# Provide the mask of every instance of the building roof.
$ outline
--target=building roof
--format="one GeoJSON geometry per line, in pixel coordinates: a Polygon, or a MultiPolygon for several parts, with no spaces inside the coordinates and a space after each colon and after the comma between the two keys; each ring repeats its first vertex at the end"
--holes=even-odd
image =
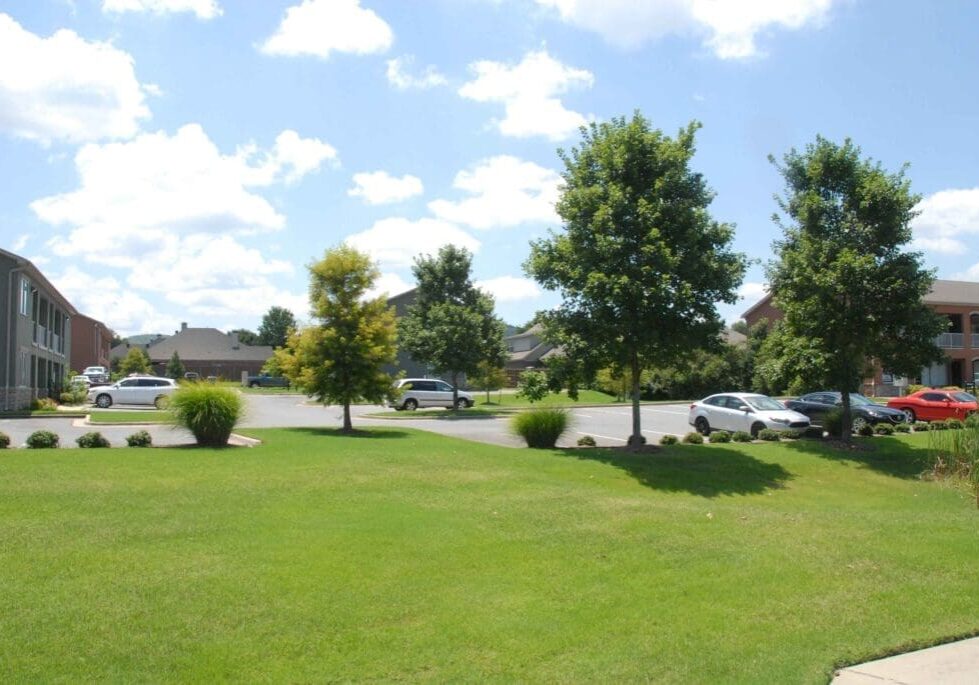
{"type": "Polygon", "coordinates": [[[237,335],[224,333],[216,328],[196,328],[184,327],[173,335],[150,345],[147,350],[152,362],[168,361],[176,351],[182,361],[266,361],[273,353],[273,348],[269,346],[252,346],[237,342],[237,335]]]}
{"type": "MultiPolygon", "coordinates": [[[[979,309],[979,283],[975,282],[935,279],[931,289],[922,299],[926,304],[941,305],[975,306],[979,309]]],[[[742,314],[742,318],[746,318],[757,309],[770,302],[772,298],[771,293],[767,294],[742,314]]]]}
{"type": "Polygon", "coordinates": [[[734,346],[744,345],[747,341],[747,336],[730,328],[726,328],[721,334],[721,338],[728,344],[734,346]]]}
{"type": "Polygon", "coordinates": [[[61,305],[72,317],[79,313],[75,308],[57,289],[30,260],[0,248],[0,256],[3,256],[11,260],[16,264],[16,268],[20,268],[32,279],[43,285],[45,290],[49,293],[55,296],[61,305]]]}
{"type": "Polygon", "coordinates": [[[153,334],[141,334],[129,336],[123,340],[133,345],[140,345],[144,346],[156,343],[157,342],[168,337],[165,335],[157,333],[153,334]]]}
{"type": "Polygon", "coordinates": [[[505,340],[511,340],[524,338],[534,336],[540,337],[544,332],[542,324],[535,324],[523,332],[506,337],[505,340]]]}

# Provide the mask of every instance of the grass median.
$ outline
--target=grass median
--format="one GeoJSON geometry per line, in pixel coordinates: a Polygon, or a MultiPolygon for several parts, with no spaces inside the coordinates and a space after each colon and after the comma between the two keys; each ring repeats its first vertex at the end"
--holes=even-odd
{"type": "Polygon", "coordinates": [[[172,416],[168,412],[159,410],[137,410],[123,411],[106,410],[102,411],[91,411],[89,415],[89,424],[160,424],[173,422],[172,416]]]}
{"type": "Polygon", "coordinates": [[[7,451],[0,461],[0,681],[284,681],[415,680],[753,682],[826,683],[833,665],[977,630],[974,591],[979,560],[977,513],[965,491],[920,479],[927,436],[873,439],[874,452],[839,452],[817,443],[680,446],[649,455],[612,450],[514,450],[388,426],[347,437],[326,429],[247,430],[265,442],[256,448],[7,451]]]}

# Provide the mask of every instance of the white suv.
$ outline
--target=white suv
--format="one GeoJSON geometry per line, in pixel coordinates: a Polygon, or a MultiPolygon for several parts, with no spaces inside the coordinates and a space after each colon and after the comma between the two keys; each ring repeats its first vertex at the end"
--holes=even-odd
{"type": "MultiPolygon", "coordinates": [[[[414,410],[420,407],[442,407],[451,408],[453,401],[453,387],[444,381],[433,379],[401,379],[395,386],[401,393],[396,400],[388,404],[398,410],[414,410]]],[[[461,409],[472,407],[475,403],[472,394],[459,390],[456,408],[461,409]]]]}
{"type": "Polygon", "coordinates": [[[161,409],[167,405],[170,395],[178,389],[176,383],[173,379],[148,376],[136,376],[123,379],[113,385],[94,387],[88,392],[88,401],[101,408],[108,408],[114,404],[135,405],[153,405],[161,409]]]}

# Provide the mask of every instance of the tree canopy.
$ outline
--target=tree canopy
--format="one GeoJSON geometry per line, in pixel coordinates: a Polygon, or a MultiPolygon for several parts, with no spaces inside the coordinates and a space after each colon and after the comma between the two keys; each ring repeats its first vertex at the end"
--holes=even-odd
{"type": "Polygon", "coordinates": [[[342,245],[326,252],[324,258],[309,267],[311,314],[319,322],[300,331],[293,331],[284,344],[275,354],[284,375],[320,402],[341,404],[343,408],[343,431],[352,431],[350,405],[359,400],[381,403],[392,397],[394,378],[382,368],[395,362],[396,354],[396,329],[394,308],[388,306],[385,297],[366,298],[380,273],[368,256],[346,245],[342,245]]]}
{"type": "MultiPolygon", "coordinates": [[[[285,345],[289,332],[297,327],[297,323],[293,314],[289,309],[273,305],[263,317],[256,339],[256,344],[277,347],[285,345]]],[[[250,342],[245,344],[254,344],[250,342]]]]}
{"type": "Polygon", "coordinates": [[[779,345],[782,365],[791,373],[805,375],[811,383],[821,383],[842,393],[844,408],[843,438],[850,439],[849,393],[858,390],[869,360],[877,359],[884,367],[899,374],[916,375],[922,366],[943,357],[934,340],[948,324],[921,300],[933,284],[934,274],[922,267],[920,254],[906,249],[912,238],[911,224],[920,196],[913,194],[904,169],[890,174],[873,160],[861,158],[861,150],[848,139],[841,145],[819,137],[802,152],[792,149],[780,161],[770,157],[785,181],[785,190],[777,202],[784,216],[774,216],[784,235],[774,246],[776,258],[767,268],[773,302],[784,314],[783,324],[766,340],[766,346],[779,345]]]}
{"type": "Polygon", "coordinates": [[[167,364],[165,372],[166,376],[173,379],[179,379],[184,377],[185,372],[185,368],[176,349],[167,364]]]}
{"type": "Polygon", "coordinates": [[[129,350],[126,356],[119,362],[119,372],[124,375],[128,375],[134,373],[142,373],[144,374],[152,372],[152,363],[147,353],[140,346],[133,346],[129,350]]]}
{"type": "Polygon", "coordinates": [[[689,123],[673,139],[654,129],[638,111],[629,121],[623,117],[582,128],[582,142],[568,152],[558,151],[564,166],[564,186],[556,208],[564,224],[564,231],[531,243],[531,254],[524,269],[547,289],[560,291],[564,303],[543,317],[551,340],[587,356],[586,370],[610,365],[630,373],[633,408],[632,444],[643,443],[639,407],[640,375],[645,366],[668,363],[699,347],[715,344],[723,326],[715,307],[717,302],[735,303],[747,259],[730,248],[734,227],[714,220],[707,209],[714,197],[702,175],[690,169],[698,123],[689,123]]]}
{"type": "Polygon", "coordinates": [[[428,365],[437,373],[449,375],[453,388],[453,406],[457,405],[458,397],[457,390],[460,374],[474,375],[479,373],[481,363],[502,367],[508,355],[504,341],[504,323],[495,315],[493,297],[477,288],[471,280],[472,255],[464,248],[448,245],[441,247],[437,256],[418,256],[412,269],[417,282],[416,300],[399,323],[398,335],[401,347],[415,360],[428,365]]]}

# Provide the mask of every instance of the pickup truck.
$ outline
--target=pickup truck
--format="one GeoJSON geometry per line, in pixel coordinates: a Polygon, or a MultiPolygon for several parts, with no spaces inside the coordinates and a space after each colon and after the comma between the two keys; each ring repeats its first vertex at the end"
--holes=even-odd
{"type": "Polygon", "coordinates": [[[79,375],[87,377],[92,385],[101,385],[108,384],[110,380],[109,370],[103,366],[88,366],[79,375]]]}
{"type": "Polygon", "coordinates": [[[279,376],[272,376],[264,374],[253,376],[247,376],[246,385],[251,388],[260,387],[289,387],[290,384],[287,378],[279,376]]]}

